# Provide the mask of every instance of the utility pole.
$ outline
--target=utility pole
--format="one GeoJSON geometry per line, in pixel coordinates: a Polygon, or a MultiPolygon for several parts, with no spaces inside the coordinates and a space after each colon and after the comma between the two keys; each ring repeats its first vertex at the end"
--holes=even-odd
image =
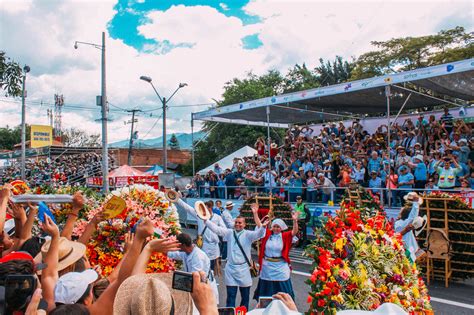
{"type": "Polygon", "coordinates": [[[108,111],[106,91],[106,55],[105,36],[105,32],[102,32],[101,59],[101,100],[102,122],[102,162],[103,184],[103,193],[106,194],[109,192],[108,171],[108,145],[107,122],[107,117],[108,111]]]}
{"type": "Polygon", "coordinates": [[[22,113],[21,122],[22,126],[21,133],[21,178],[24,182],[26,178],[25,172],[26,166],[26,105],[25,103],[26,91],[25,87],[26,83],[26,74],[30,71],[30,67],[26,65],[25,65],[23,69],[22,88],[22,113]]]}
{"type": "Polygon", "coordinates": [[[134,123],[139,121],[137,120],[139,119],[135,119],[135,116],[136,112],[140,112],[142,111],[138,109],[134,109],[132,110],[127,110],[127,112],[131,112],[132,113],[132,117],[131,121],[125,122],[125,124],[130,123],[131,123],[131,129],[129,146],[128,155],[128,165],[131,166],[132,158],[133,141],[134,135],[134,123]]]}
{"type": "Polygon", "coordinates": [[[106,84],[106,53],[105,36],[105,32],[102,32],[102,38],[101,45],[86,42],[76,41],[74,45],[74,49],[78,49],[78,44],[82,44],[92,46],[100,50],[101,50],[101,95],[97,97],[97,105],[101,106],[101,110],[102,134],[102,165],[103,187],[103,193],[106,194],[109,192],[108,171],[108,142],[107,125],[108,117],[107,119],[108,109],[107,103],[106,84]]]}
{"type": "Polygon", "coordinates": [[[164,96],[162,100],[163,110],[163,157],[163,172],[166,173],[167,173],[167,147],[167,141],[166,136],[167,138],[166,126],[166,122],[167,100],[164,96]]]}

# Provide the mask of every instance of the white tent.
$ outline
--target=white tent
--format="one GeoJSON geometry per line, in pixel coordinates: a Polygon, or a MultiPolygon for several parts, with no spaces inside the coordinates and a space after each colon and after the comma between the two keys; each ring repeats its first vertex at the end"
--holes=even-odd
{"type": "Polygon", "coordinates": [[[257,153],[257,151],[249,146],[245,146],[214,163],[203,169],[198,172],[200,174],[205,174],[209,171],[214,169],[214,164],[218,163],[220,167],[224,170],[228,168],[232,168],[233,164],[233,159],[236,158],[242,158],[246,156],[252,156],[257,153]]]}

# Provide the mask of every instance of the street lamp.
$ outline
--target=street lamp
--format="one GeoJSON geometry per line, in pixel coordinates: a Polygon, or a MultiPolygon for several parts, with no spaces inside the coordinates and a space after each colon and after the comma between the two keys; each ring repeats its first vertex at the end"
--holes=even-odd
{"type": "Polygon", "coordinates": [[[163,112],[163,145],[163,167],[165,174],[167,171],[167,151],[166,128],[166,114],[167,104],[171,99],[177,92],[180,89],[187,86],[189,84],[185,83],[179,83],[178,87],[171,95],[167,100],[164,96],[163,99],[159,94],[152,82],[152,78],[147,76],[140,76],[140,79],[146,82],[150,83],[158,98],[162,104],[163,112]]]}
{"type": "MultiPolygon", "coordinates": [[[[25,91],[26,78],[26,74],[30,72],[30,68],[27,64],[23,67],[22,90],[22,115],[21,122],[22,126],[21,133],[21,177],[24,182],[26,178],[25,172],[26,166],[26,112],[25,97],[26,89],[25,91]]],[[[30,142],[31,144],[31,139],[30,142]]]]}
{"type": "Polygon", "coordinates": [[[74,49],[78,49],[78,44],[82,44],[92,46],[100,50],[101,50],[101,94],[100,98],[102,129],[102,163],[103,185],[103,193],[107,194],[109,190],[108,175],[108,149],[107,122],[108,118],[107,117],[108,109],[107,105],[106,88],[106,53],[105,36],[105,32],[102,32],[102,44],[100,45],[86,42],[76,41],[74,45],[74,49]]]}

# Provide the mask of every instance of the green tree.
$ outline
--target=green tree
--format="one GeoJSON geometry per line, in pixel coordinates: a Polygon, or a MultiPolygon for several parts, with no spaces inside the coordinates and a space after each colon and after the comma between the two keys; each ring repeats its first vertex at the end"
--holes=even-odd
{"type": "Polygon", "coordinates": [[[22,86],[22,71],[20,65],[9,58],[4,51],[0,51],[0,89],[4,90],[6,96],[21,96],[22,86]]]}
{"type": "Polygon", "coordinates": [[[172,134],[172,135],[168,143],[170,147],[170,149],[175,150],[179,150],[180,148],[180,147],[178,139],[175,134],[172,134]]]}
{"type": "MultiPolygon", "coordinates": [[[[266,136],[268,130],[264,127],[259,127],[209,122],[205,122],[203,128],[203,132],[209,132],[209,136],[195,147],[195,159],[196,171],[201,169],[246,145],[253,146],[257,138],[261,136],[266,136]]],[[[225,84],[222,100],[218,102],[218,107],[270,96],[278,94],[283,91],[283,78],[278,71],[271,71],[261,76],[250,73],[243,79],[235,78],[225,84]]],[[[192,174],[192,164],[190,162],[183,167],[183,172],[188,175],[192,174]]],[[[282,136],[278,132],[272,130],[272,136],[277,138],[282,136]]]]}
{"type": "MultiPolygon", "coordinates": [[[[0,149],[3,150],[13,150],[14,146],[15,145],[21,143],[21,125],[19,125],[11,129],[9,126],[3,127],[5,128],[0,128],[0,149]]],[[[26,140],[27,142],[30,138],[30,126],[26,124],[26,140]]]]}
{"type": "Polygon", "coordinates": [[[350,79],[352,72],[354,68],[354,61],[344,61],[341,56],[337,56],[333,62],[329,61],[325,61],[321,58],[319,59],[320,65],[314,69],[316,79],[317,79],[318,86],[326,86],[346,82],[350,79]]]}
{"type": "Polygon", "coordinates": [[[394,38],[387,41],[375,41],[371,42],[378,50],[368,52],[362,55],[357,59],[355,67],[350,80],[360,79],[400,71],[405,71],[428,66],[470,58],[474,55],[474,35],[465,31],[463,27],[458,26],[452,29],[439,31],[437,34],[417,37],[394,38]]]}

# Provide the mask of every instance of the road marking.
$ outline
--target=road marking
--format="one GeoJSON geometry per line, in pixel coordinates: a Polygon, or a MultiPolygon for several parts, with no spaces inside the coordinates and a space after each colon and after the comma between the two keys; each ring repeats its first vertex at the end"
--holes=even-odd
{"type": "Polygon", "coordinates": [[[460,307],[474,310],[474,305],[470,304],[462,303],[454,301],[443,299],[441,298],[431,297],[431,301],[432,301],[440,303],[452,305],[460,307]]]}
{"type": "MultiPolygon", "coordinates": [[[[432,296],[430,297],[431,301],[439,303],[451,305],[474,310],[474,305],[458,302],[434,297],[432,296]]],[[[294,270],[291,272],[298,275],[310,277],[312,275],[311,274],[304,272],[294,270]]]]}

